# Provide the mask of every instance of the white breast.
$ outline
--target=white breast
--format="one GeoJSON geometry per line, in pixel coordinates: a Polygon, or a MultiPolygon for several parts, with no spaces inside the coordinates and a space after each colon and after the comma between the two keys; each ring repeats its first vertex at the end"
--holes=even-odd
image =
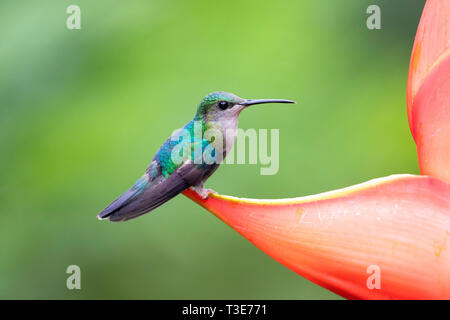
{"type": "Polygon", "coordinates": [[[224,153],[223,157],[225,158],[226,156],[233,147],[235,139],[236,139],[238,126],[238,118],[236,117],[232,117],[230,118],[224,119],[219,122],[214,123],[214,127],[218,128],[222,134],[223,138],[223,147],[224,153]]]}

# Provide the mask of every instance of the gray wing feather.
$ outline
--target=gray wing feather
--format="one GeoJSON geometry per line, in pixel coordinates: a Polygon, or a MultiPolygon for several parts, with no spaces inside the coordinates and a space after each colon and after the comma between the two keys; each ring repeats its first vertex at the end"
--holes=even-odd
{"type": "Polygon", "coordinates": [[[201,169],[190,163],[186,163],[181,166],[166,179],[161,174],[149,182],[149,186],[140,192],[133,187],[124,193],[98,215],[100,219],[108,219],[115,222],[130,220],[149,212],[163,204],[191,186],[198,184],[209,170],[201,169]]]}

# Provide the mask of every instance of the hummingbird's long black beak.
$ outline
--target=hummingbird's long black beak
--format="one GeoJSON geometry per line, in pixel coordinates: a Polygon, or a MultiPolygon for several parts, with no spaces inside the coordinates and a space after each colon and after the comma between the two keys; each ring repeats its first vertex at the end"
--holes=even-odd
{"type": "Polygon", "coordinates": [[[258,104],[275,103],[295,103],[294,101],[283,99],[249,99],[242,103],[240,103],[240,105],[247,106],[258,104]]]}

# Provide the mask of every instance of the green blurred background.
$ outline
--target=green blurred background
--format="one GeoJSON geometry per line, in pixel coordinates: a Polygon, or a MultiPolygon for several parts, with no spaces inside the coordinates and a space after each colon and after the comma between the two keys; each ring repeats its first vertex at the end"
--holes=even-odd
{"type": "Polygon", "coordinates": [[[159,146],[171,133],[192,118],[199,102],[207,93],[218,90],[229,91],[246,98],[286,98],[298,101],[296,106],[268,105],[246,110],[240,117],[240,128],[280,128],[280,171],[274,176],[260,176],[260,165],[224,165],[212,176],[206,185],[222,193],[243,197],[274,198],[308,195],[356,184],[374,178],[397,173],[419,173],[414,144],[407,124],[405,100],[406,82],[411,49],[424,1],[401,0],[307,1],[126,1],[96,0],[10,1],[0,2],[0,298],[39,299],[92,299],[334,299],[338,296],[304,279],[273,260],[215,217],[182,195],[152,213],[126,223],[115,224],[97,220],[96,214],[141,176],[159,146]],[[366,9],[371,3],[381,6],[382,30],[367,30],[366,9]],[[82,273],[81,290],[67,290],[65,269],[72,264],[79,265],[82,273]],[[81,6],[81,30],[68,30],[66,9],[71,3],[81,6]]]}

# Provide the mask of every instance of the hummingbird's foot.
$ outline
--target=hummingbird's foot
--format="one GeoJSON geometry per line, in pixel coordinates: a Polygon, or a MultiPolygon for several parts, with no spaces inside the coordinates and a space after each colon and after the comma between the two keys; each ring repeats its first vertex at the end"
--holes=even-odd
{"type": "Polygon", "coordinates": [[[206,189],[201,186],[192,186],[191,189],[192,190],[195,192],[204,200],[208,198],[209,194],[216,193],[218,193],[211,189],[206,189]]]}

